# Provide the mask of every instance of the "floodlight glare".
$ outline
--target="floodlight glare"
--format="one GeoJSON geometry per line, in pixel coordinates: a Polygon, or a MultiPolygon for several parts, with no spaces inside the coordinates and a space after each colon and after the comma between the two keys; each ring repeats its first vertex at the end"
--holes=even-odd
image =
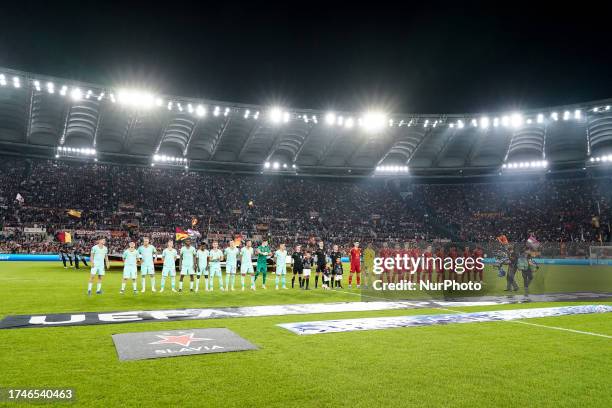
{"type": "Polygon", "coordinates": [[[206,110],[202,105],[198,105],[196,108],[196,114],[201,117],[205,116],[206,114],[206,110]]]}
{"type": "Polygon", "coordinates": [[[155,98],[152,94],[143,91],[126,89],[121,89],[123,90],[119,90],[117,95],[119,103],[138,109],[147,109],[153,107],[155,103],[155,98]]]}
{"type": "Polygon", "coordinates": [[[489,127],[490,121],[488,117],[482,117],[480,121],[480,127],[484,129],[488,128],[489,127]]]}
{"type": "Polygon", "coordinates": [[[332,125],[335,123],[336,119],[336,117],[334,113],[330,112],[326,114],[325,119],[325,120],[328,125],[332,125]]]}
{"type": "Polygon", "coordinates": [[[375,132],[380,130],[384,128],[387,121],[386,115],[381,112],[372,111],[370,112],[366,112],[363,116],[363,120],[362,124],[365,130],[369,132],[375,132]]]}
{"type": "Polygon", "coordinates": [[[82,93],[80,89],[78,88],[74,88],[71,92],[71,98],[76,101],[77,101],[82,99],[82,93]]]}
{"type": "Polygon", "coordinates": [[[283,118],[283,114],[282,110],[278,107],[272,107],[269,112],[269,116],[270,120],[274,123],[280,123],[283,118]]]}
{"type": "Polygon", "coordinates": [[[266,169],[270,168],[270,162],[265,162],[264,164],[264,168],[266,168],[266,169]]]}
{"type": "Polygon", "coordinates": [[[279,170],[280,164],[278,162],[274,162],[273,165],[273,169],[277,170],[278,168],[279,170]]]}
{"type": "Polygon", "coordinates": [[[543,123],[544,119],[544,115],[541,113],[537,115],[537,123],[543,123]]]}
{"type": "Polygon", "coordinates": [[[516,113],[511,116],[511,122],[513,127],[520,127],[523,123],[523,118],[521,114],[517,113],[516,113]]]}

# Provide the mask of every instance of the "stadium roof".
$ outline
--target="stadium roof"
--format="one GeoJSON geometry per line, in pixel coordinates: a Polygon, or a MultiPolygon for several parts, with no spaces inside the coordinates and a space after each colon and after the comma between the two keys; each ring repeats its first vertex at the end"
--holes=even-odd
{"type": "Polygon", "coordinates": [[[256,172],[262,171],[330,175],[409,174],[421,174],[450,175],[459,172],[470,174],[486,174],[523,168],[536,171],[545,167],[597,165],[599,157],[607,161],[612,145],[612,99],[530,111],[486,114],[402,114],[379,112],[332,112],[241,104],[165,95],[155,95],[141,91],[125,90],[0,68],[0,151],[45,156],[77,156],[137,164],[188,165],[194,168],[256,172]]]}

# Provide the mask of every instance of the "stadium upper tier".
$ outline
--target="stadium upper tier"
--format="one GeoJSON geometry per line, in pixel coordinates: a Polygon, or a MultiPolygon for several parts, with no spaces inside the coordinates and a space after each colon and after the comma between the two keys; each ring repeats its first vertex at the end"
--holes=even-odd
{"type": "Polygon", "coordinates": [[[0,151],[44,156],[83,156],[90,159],[140,164],[177,165],[208,169],[228,169],[250,172],[297,172],[304,174],[354,175],[385,174],[409,174],[437,175],[468,174],[493,174],[500,171],[513,171],[584,167],[612,160],[612,100],[599,101],[537,110],[491,114],[395,114],[376,111],[358,113],[334,112],[239,104],[155,94],[139,91],[114,88],[0,68],[0,151]]]}

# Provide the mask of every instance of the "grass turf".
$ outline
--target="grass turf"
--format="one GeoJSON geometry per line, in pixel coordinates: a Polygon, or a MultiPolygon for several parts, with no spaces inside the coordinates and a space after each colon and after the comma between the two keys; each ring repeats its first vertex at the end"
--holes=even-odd
{"type": "MultiPolygon", "coordinates": [[[[506,322],[477,323],[305,336],[299,336],[277,327],[276,323],[342,318],[447,313],[439,308],[391,311],[164,322],[55,328],[0,330],[0,387],[75,387],[78,406],[259,406],[276,407],[299,406],[391,406],[515,407],[520,406],[610,406],[612,399],[612,339],[506,322]],[[116,356],[111,334],[140,331],[208,327],[226,327],[260,347],[258,351],[122,362],[116,356]]],[[[120,273],[110,273],[105,283],[105,295],[88,297],[84,293],[88,271],[66,270],[54,263],[0,263],[0,315],[49,312],[154,309],[361,300],[357,293],[289,290],[276,292],[269,283],[267,291],[201,294],[118,294],[120,273]]],[[[612,335],[612,314],[601,314],[534,319],[528,322],[612,335]]],[[[466,311],[553,306],[576,303],[534,303],[523,305],[505,305],[456,309],[466,311]]]]}

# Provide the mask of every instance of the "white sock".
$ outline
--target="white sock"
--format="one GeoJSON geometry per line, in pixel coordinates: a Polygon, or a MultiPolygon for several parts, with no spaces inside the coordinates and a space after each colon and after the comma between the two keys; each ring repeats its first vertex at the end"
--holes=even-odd
{"type": "Polygon", "coordinates": [[[88,284],[88,291],[91,291],[92,289],[93,284],[94,283],[90,282],[88,284]]]}
{"type": "Polygon", "coordinates": [[[190,290],[194,289],[193,288],[194,282],[192,281],[190,281],[190,285],[188,286],[190,286],[190,290]]]}
{"type": "Polygon", "coordinates": [[[136,291],[137,289],[137,284],[135,280],[132,282],[133,290],[136,291]]]}
{"type": "Polygon", "coordinates": [[[179,289],[182,290],[183,286],[183,281],[179,281],[179,289]]]}
{"type": "Polygon", "coordinates": [[[122,282],[121,289],[121,291],[124,291],[126,286],[126,282],[122,282]]]}
{"type": "Polygon", "coordinates": [[[174,289],[175,287],[175,279],[173,278],[171,278],[171,288],[174,289]]]}
{"type": "Polygon", "coordinates": [[[198,278],[200,277],[196,278],[196,281],[195,288],[197,292],[199,289],[200,278],[198,278]]]}
{"type": "Polygon", "coordinates": [[[144,290],[146,287],[146,279],[144,276],[142,279],[142,289],[144,290]]]}
{"type": "Polygon", "coordinates": [[[155,290],[156,281],[155,276],[152,276],[151,279],[151,285],[153,290],[155,290]]]}
{"type": "Polygon", "coordinates": [[[102,284],[103,283],[99,282],[97,284],[97,291],[100,291],[101,290],[102,284]]]}

